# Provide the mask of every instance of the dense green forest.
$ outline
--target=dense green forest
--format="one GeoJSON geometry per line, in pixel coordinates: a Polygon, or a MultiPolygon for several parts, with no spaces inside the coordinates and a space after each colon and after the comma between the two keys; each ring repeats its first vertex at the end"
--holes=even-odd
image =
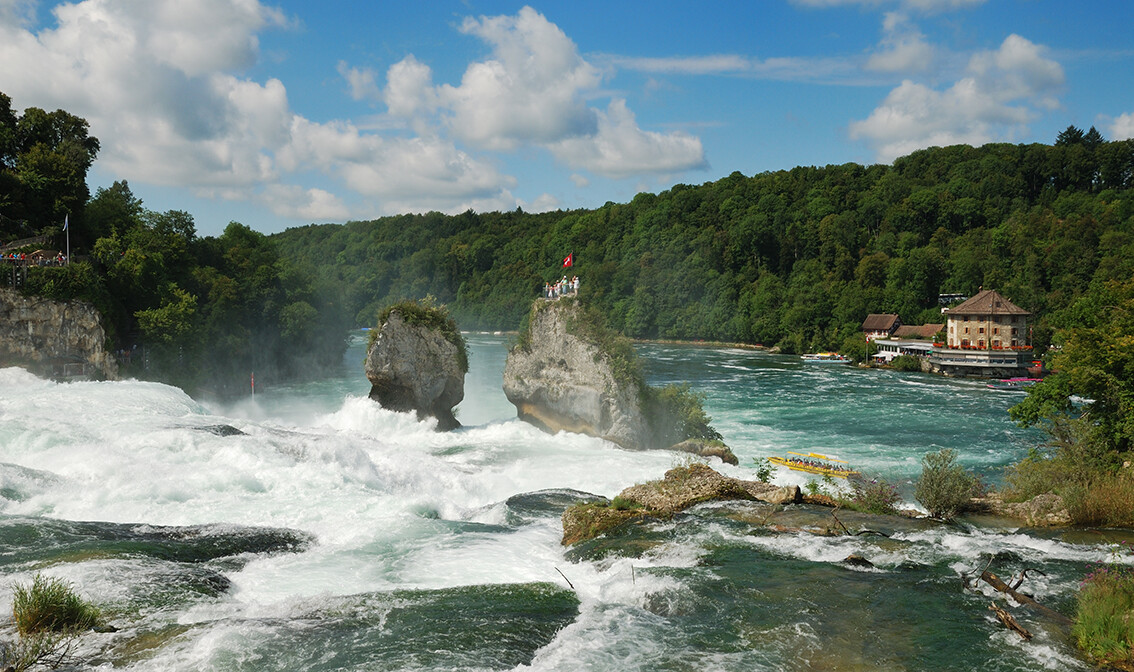
{"type": "Polygon", "coordinates": [[[802,167],[747,177],[739,173],[699,186],[679,184],[660,194],[641,193],[627,204],[608,203],[598,209],[532,214],[522,212],[404,215],[363,222],[293,228],[272,237],[286,257],[309,262],[329,285],[340,287],[342,305],[357,325],[371,324],[378,309],[394,298],[437,297],[465,329],[515,329],[545,282],[572,273],[582,277],[581,296],[604,313],[610,325],[632,337],[759,343],[794,351],[838,347],[857,334],[863,317],[872,312],[894,312],[907,324],[941,321],[938,293],[975,293],[979,287],[994,288],[1039,317],[1033,338],[1042,349],[1071,306],[1093,283],[1134,275],[1134,141],[1105,142],[1093,128],[1087,134],[1071,126],[1051,145],[996,144],[923,149],[895,161],[893,165],[802,167]],[[576,266],[563,270],[560,262],[574,252],[576,266]]]}
{"type": "Polygon", "coordinates": [[[399,300],[432,297],[444,304],[463,329],[510,330],[518,328],[544,284],[564,274],[582,277],[581,298],[602,313],[610,327],[632,337],[758,343],[793,351],[836,348],[859,341],[859,324],[869,312],[894,312],[906,323],[940,322],[939,293],[973,294],[981,286],[997,290],[1035,315],[1033,342],[1043,351],[1057,330],[1074,324],[1090,290],[1134,275],[1134,140],[1108,142],[1096,131],[1068,127],[1052,144],[963,146],[925,149],[895,160],[894,165],[803,167],[748,176],[738,173],[698,186],[679,184],[659,194],[640,193],[631,202],[575,211],[400,215],[371,221],[298,227],[269,238],[233,222],[220,237],[199,237],[188,213],[147,211],[123,181],[89,196],[85,177],[100,148],[81,117],[29,108],[18,116],[0,93],[0,245],[38,235],[62,247],[61,222],[69,216],[76,263],[62,268],[30,269],[23,291],[62,298],[88,298],[107,316],[115,349],[145,344],[155,376],[191,386],[219,378],[224,388],[255,370],[291,377],[338,360],[347,327],[373,325],[381,309],[399,300]],[[576,264],[561,268],[568,253],[576,264]]]}
{"type": "Polygon", "coordinates": [[[28,294],[60,299],[80,298],[92,302],[104,317],[110,349],[121,352],[126,375],[168,381],[195,392],[211,392],[222,395],[247,392],[253,371],[261,382],[318,374],[328,365],[341,363],[348,323],[339,318],[344,312],[323,298],[336,293],[321,291],[314,276],[280,255],[271,239],[238,223],[231,223],[220,237],[199,237],[191,215],[175,210],[162,213],[147,210],[122,180],[90,197],[85,177],[98,152],[99,142],[88,135],[87,122],[60,110],[50,113],[32,107],[15,115],[6,96],[0,93],[0,246],[9,246],[11,253],[30,255],[39,249],[64,250],[63,222],[67,217],[73,255],[70,264],[42,266],[6,261],[2,280],[28,294]]]}

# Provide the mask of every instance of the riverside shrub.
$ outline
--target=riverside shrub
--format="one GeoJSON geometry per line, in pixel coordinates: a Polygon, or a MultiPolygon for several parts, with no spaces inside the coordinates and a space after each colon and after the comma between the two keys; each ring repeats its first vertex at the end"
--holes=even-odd
{"type": "Polygon", "coordinates": [[[848,508],[874,514],[894,514],[898,512],[898,505],[901,501],[897,485],[880,478],[863,478],[850,479],[851,491],[846,500],[848,508]]]}
{"type": "MultiPolygon", "coordinates": [[[[1134,573],[1126,566],[1113,562],[1094,569],[1081,583],[1077,599],[1076,615],[1072,631],[1079,647],[1097,662],[1122,669],[1134,669],[1134,621],[1128,617],[1134,609],[1134,573]]],[[[1115,548],[1111,555],[1120,555],[1127,550],[1121,546],[1115,548]]]]}
{"type": "Polygon", "coordinates": [[[970,499],[980,491],[979,479],[956,462],[956,452],[950,449],[944,449],[938,452],[926,454],[923,458],[923,470],[915,489],[915,499],[924,506],[932,517],[947,520],[952,519],[968,505],[970,499]]]}

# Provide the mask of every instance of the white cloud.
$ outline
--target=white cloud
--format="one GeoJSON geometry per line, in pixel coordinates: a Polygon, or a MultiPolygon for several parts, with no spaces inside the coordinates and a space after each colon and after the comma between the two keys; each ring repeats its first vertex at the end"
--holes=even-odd
{"type": "Polygon", "coordinates": [[[390,67],[387,74],[387,85],[383,93],[383,98],[391,115],[413,119],[419,115],[427,114],[435,110],[438,104],[437,95],[432,83],[432,72],[428,66],[419,62],[411,55],[390,67]]]}
{"type": "Polygon", "coordinates": [[[37,0],[0,0],[0,24],[18,26],[24,26],[32,22],[34,18],[37,0]]]}
{"type": "Polygon", "coordinates": [[[1122,140],[1134,138],[1134,113],[1125,113],[1116,118],[1110,128],[1111,140],[1122,140]]]}
{"type": "Polygon", "coordinates": [[[491,58],[469,64],[459,85],[434,85],[431,69],[410,55],[389,68],[383,96],[391,116],[405,119],[420,137],[449,135],[476,148],[497,151],[511,151],[524,147],[545,147],[571,167],[588,169],[609,177],[676,172],[706,165],[700,139],[684,133],[656,133],[639,128],[623,100],[613,102],[607,112],[587,105],[588,98],[599,93],[602,72],[579,55],[576,45],[556,26],[530,7],[523,7],[516,16],[466,18],[460,30],[481,39],[491,47],[491,58]]]}
{"type": "Polygon", "coordinates": [[[885,34],[881,43],[884,50],[872,54],[865,65],[868,69],[884,72],[920,72],[928,69],[932,62],[934,55],[933,47],[925,41],[925,37],[910,23],[905,15],[897,12],[890,12],[885,15],[883,26],[885,34]]]}
{"type": "Polygon", "coordinates": [[[530,7],[523,7],[517,16],[482,17],[478,20],[466,19],[461,30],[485,41],[493,47],[493,59],[470,64],[458,87],[443,85],[438,92],[448,111],[448,125],[457,137],[480,147],[498,150],[511,150],[522,144],[554,141],[564,137],[591,134],[596,130],[595,114],[582,99],[582,92],[594,90],[601,82],[600,72],[579,56],[575,45],[560,29],[530,7]]]}
{"type": "Polygon", "coordinates": [[[590,180],[584,176],[576,173],[571,175],[569,179],[571,180],[574,185],[578,188],[584,188],[590,185],[590,180]]]}
{"type": "Polygon", "coordinates": [[[780,81],[797,81],[820,82],[858,78],[862,75],[859,66],[854,60],[838,57],[826,58],[774,57],[763,60],[735,54],[719,54],[706,56],[640,57],[631,57],[615,55],[604,55],[600,57],[614,67],[648,73],[679,75],[708,75],[737,76],[780,81]]]}
{"type": "Polygon", "coordinates": [[[633,113],[627,108],[624,100],[614,99],[605,112],[598,112],[598,132],[592,136],[568,138],[548,146],[555,155],[569,165],[585,167],[593,172],[612,178],[622,178],[641,173],[671,173],[707,167],[700,139],[686,133],[674,132],[666,134],[644,131],[637,126],[633,113]]]}
{"type": "Polygon", "coordinates": [[[374,99],[381,99],[381,88],[376,84],[376,76],[373,70],[352,68],[344,61],[340,61],[337,65],[337,71],[349,83],[351,97],[355,100],[374,99]]]}
{"type": "Polygon", "coordinates": [[[560,204],[559,200],[550,194],[544,193],[539,196],[530,203],[525,205],[521,204],[527,212],[540,213],[553,211],[560,209],[560,204]]]}
{"type": "MultiPolygon", "coordinates": [[[[287,174],[316,169],[338,179],[359,196],[384,198],[377,209],[385,213],[400,212],[400,208],[435,209],[472,203],[516,204],[508,189],[515,181],[442,139],[389,140],[376,133],[364,133],[348,121],[313,122],[292,111],[284,83],[274,78],[261,83],[238,75],[258,59],[258,31],[288,25],[286,17],[254,0],[87,0],[55,7],[57,26],[34,32],[15,22],[0,24],[0,89],[12,97],[14,106],[60,107],[87,119],[101,143],[100,168],[135,182],[184,187],[206,197],[245,200],[265,204],[277,215],[312,220],[338,219],[349,214],[340,194],[288,184],[287,174]]],[[[383,98],[371,72],[338,66],[356,98],[383,98]]],[[[24,5],[0,0],[0,16],[7,16],[24,5]]]]}
{"type": "Polygon", "coordinates": [[[268,207],[277,216],[293,219],[302,219],[310,221],[343,221],[351,217],[351,211],[337,196],[322,189],[314,188],[306,188],[296,185],[270,184],[257,199],[268,207]]]}
{"type": "MultiPolygon", "coordinates": [[[[92,135],[100,139],[99,167],[108,174],[138,183],[182,187],[209,198],[238,199],[264,205],[281,217],[324,221],[375,210],[384,214],[414,210],[515,209],[515,178],[501,172],[490,152],[545,147],[573,168],[618,177],[669,173],[705,165],[703,147],[694,135],[643,131],[623,101],[614,101],[606,111],[589,105],[590,98],[601,96],[602,71],[581,57],[575,44],[556,26],[527,6],[514,16],[468,18],[459,29],[490,46],[490,57],[469,64],[459,84],[434,85],[431,68],[410,55],[388,68],[384,84],[374,71],[340,62],[337,68],[352,99],[382,101],[388,110],[378,123],[310,120],[293,111],[284,81],[273,78],[253,80],[244,73],[259,60],[259,33],[292,25],[289,17],[254,0],[84,0],[56,5],[52,24],[32,28],[33,5],[23,0],[0,0],[0,90],[11,96],[15,107],[63,108],[90,121],[92,135]],[[301,175],[318,170],[343,188],[299,186],[301,175]]],[[[552,196],[539,196],[533,208],[558,208],[552,196]]]]}
{"type": "Polygon", "coordinates": [[[960,144],[980,145],[996,139],[1011,139],[1035,116],[1033,106],[1050,107],[1057,104],[1055,94],[1064,82],[1063,70],[1059,64],[1044,57],[1044,48],[1016,35],[1009,35],[998,50],[978,53],[970,59],[966,75],[943,92],[906,79],[889,94],[867,119],[850,123],[849,128],[851,139],[864,139],[875,147],[878,160],[886,162],[916,149],[937,145],[960,144]]]}

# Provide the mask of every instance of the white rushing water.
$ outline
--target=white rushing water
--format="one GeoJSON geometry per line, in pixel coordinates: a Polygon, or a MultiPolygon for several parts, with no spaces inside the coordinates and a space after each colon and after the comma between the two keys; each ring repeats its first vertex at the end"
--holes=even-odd
{"type": "MultiPolygon", "coordinates": [[[[904,533],[883,541],[866,538],[821,538],[806,534],[758,535],[714,523],[687,528],[674,523],[653,528],[665,538],[634,558],[618,554],[574,562],[560,544],[559,515],[533,515],[517,523],[506,500],[521,493],[573,490],[611,497],[629,485],[657,478],[685,458],[668,452],[631,453],[592,438],[570,434],[548,435],[519,421],[498,387],[504,352],[500,339],[473,339],[473,360],[457,432],[437,434],[430,423],[382,409],[365,397],[365,379],[349,370],[333,382],[262,391],[257,397],[224,406],[198,402],[174,387],[137,381],[54,383],[13,368],[0,370],[0,514],[9,520],[44,519],[156,526],[272,527],[307,532],[315,541],[303,552],[253,555],[222,570],[232,586],[216,599],[183,600],[170,606],[135,606],[139,594],[161,590],[164,571],[147,559],[93,554],[46,566],[15,551],[6,561],[0,610],[10,611],[11,585],[42,571],[69,579],[94,601],[123,609],[117,624],[132,632],[163,632],[153,652],[100,654],[134,669],[290,669],[285,649],[307,641],[293,631],[315,627],[312,614],[342,613],[361,596],[392,592],[540,582],[565,587],[568,579],[580,602],[579,615],[533,655],[531,669],[777,669],[796,656],[783,642],[810,648],[815,658],[794,669],[820,669],[832,659],[813,619],[794,617],[763,625],[759,614],[739,631],[702,635],[699,618],[682,619],[724,599],[721,614],[744,608],[760,591],[748,585],[762,572],[784,576],[825,569],[853,553],[869,558],[878,574],[904,578],[910,567],[942,567],[947,577],[921,579],[941,584],[981,563],[982,554],[1011,553],[1024,562],[1046,563],[1049,575],[1035,585],[1039,597],[1066,600],[1084,564],[1106,559],[1106,546],[1075,544],[1005,531],[976,533],[954,528],[904,533]],[[715,556],[723,546],[763,564],[729,580],[733,560],[715,556]],[[284,650],[277,661],[255,659],[276,639],[284,650]]],[[[722,473],[752,479],[751,457],[793,449],[804,424],[826,439],[844,433],[801,406],[772,418],[773,395],[765,390],[766,407],[747,409],[748,402],[715,383],[713,370],[742,386],[745,367],[757,377],[771,374],[742,361],[746,354],[719,350],[721,363],[708,356],[701,385],[721,429],[742,460],[740,467],[714,464],[722,473]]],[[[1024,653],[993,659],[995,669],[1070,669],[1080,665],[1064,643],[1048,640],[1024,653]]],[[[814,376],[813,395],[860,383],[825,371],[791,374],[814,376]]],[[[780,470],[777,481],[804,484],[803,475],[780,470]]],[[[781,587],[786,605],[799,598],[783,578],[781,587]]],[[[862,441],[864,457],[879,441],[872,431],[862,441]]],[[[983,464],[988,449],[969,454],[969,464],[983,464]]],[[[657,376],[676,377],[661,357],[657,376]]],[[[328,646],[348,648],[357,631],[328,646]]],[[[360,361],[357,341],[347,361],[360,361]]],[[[364,661],[356,669],[382,669],[364,661]]],[[[116,640],[94,640],[94,649],[116,640]]]]}

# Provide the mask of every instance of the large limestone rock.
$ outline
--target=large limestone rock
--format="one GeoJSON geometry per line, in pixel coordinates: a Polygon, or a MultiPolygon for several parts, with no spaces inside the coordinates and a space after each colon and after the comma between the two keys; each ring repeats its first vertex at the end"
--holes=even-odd
{"type": "Polygon", "coordinates": [[[105,348],[106,337],[100,314],[91,304],[81,301],[57,301],[35,297],[26,297],[13,290],[0,289],[0,365],[11,363],[29,366],[38,372],[65,377],[77,376],[105,379],[117,379],[118,370],[116,360],[105,348]]]}
{"type": "Polygon", "coordinates": [[[458,346],[448,340],[439,330],[407,323],[401,313],[396,308],[389,315],[368,351],[365,366],[366,376],[373,386],[369,397],[388,409],[398,411],[416,411],[419,418],[429,416],[438,419],[438,430],[447,431],[461,426],[451,410],[463,400],[464,372],[460,364],[458,346]]]}
{"type": "Polygon", "coordinates": [[[648,430],[641,406],[640,391],[633,381],[619,380],[615,372],[616,362],[597,345],[569,332],[569,323],[581,319],[582,311],[574,300],[538,302],[532,312],[528,343],[512,347],[507,358],[504,372],[503,387],[506,396],[516,407],[519,418],[551,432],[565,431],[582,433],[608,440],[628,449],[650,449],[648,430]]]}

